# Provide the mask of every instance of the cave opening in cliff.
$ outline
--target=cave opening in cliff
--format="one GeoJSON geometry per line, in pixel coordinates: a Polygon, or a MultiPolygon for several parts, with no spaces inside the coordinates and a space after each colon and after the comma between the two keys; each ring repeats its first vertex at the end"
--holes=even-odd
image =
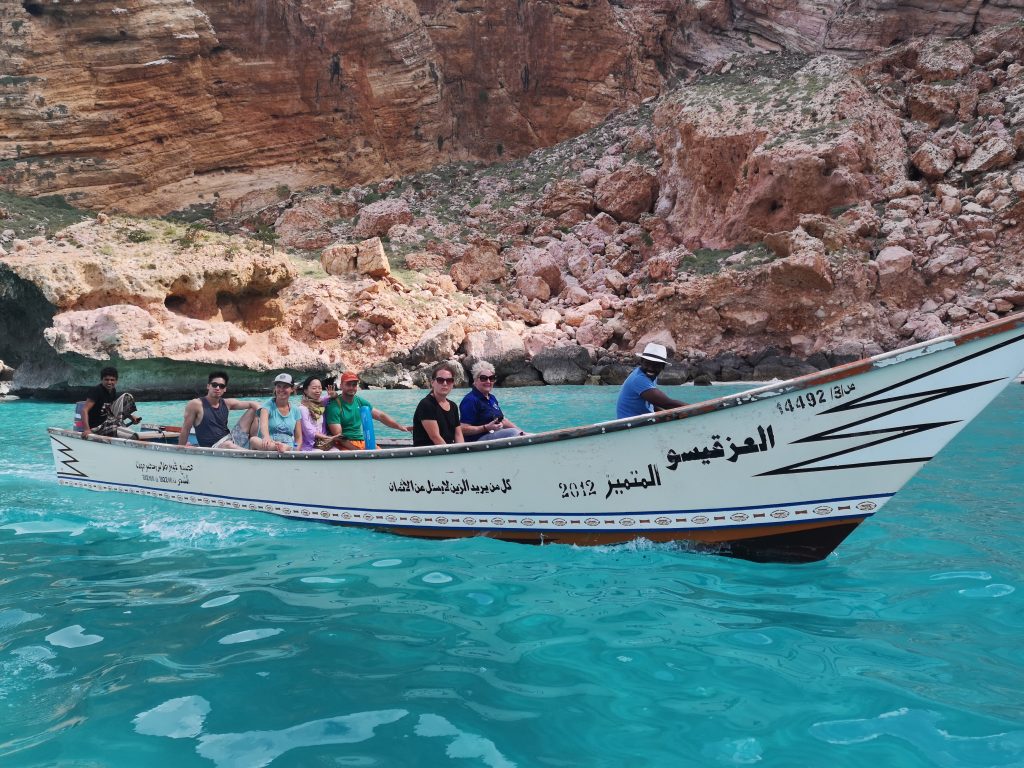
{"type": "Polygon", "coordinates": [[[32,16],[37,17],[44,15],[45,10],[42,4],[38,2],[34,2],[31,0],[23,0],[22,5],[23,9],[32,16]]]}
{"type": "Polygon", "coordinates": [[[170,311],[176,314],[185,315],[186,313],[187,300],[183,297],[171,294],[167,296],[164,301],[165,307],[170,311]]]}

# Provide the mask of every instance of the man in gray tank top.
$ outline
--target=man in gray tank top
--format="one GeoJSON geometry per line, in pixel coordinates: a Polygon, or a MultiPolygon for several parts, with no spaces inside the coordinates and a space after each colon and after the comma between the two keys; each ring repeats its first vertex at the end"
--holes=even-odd
{"type": "Polygon", "coordinates": [[[248,439],[254,426],[255,417],[261,405],[253,401],[245,401],[224,397],[228,381],[228,375],[222,371],[214,371],[208,375],[207,392],[206,396],[191,400],[185,407],[184,420],[178,442],[182,446],[187,444],[190,431],[194,428],[199,447],[213,447],[231,449],[243,449],[248,447],[248,439]],[[246,410],[233,430],[228,429],[228,414],[229,410],[246,410]]]}

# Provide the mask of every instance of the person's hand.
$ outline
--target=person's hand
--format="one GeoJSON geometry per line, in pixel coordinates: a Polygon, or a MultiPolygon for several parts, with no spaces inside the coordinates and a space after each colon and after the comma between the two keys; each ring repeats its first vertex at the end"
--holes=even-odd
{"type": "Polygon", "coordinates": [[[136,416],[132,417],[132,423],[137,424],[139,424],[142,420],[143,419],[139,416],[136,416]]]}
{"type": "Polygon", "coordinates": [[[81,436],[82,434],[82,439],[84,440],[89,438],[91,434],[91,430],[85,427],[82,431],[81,436]]]}

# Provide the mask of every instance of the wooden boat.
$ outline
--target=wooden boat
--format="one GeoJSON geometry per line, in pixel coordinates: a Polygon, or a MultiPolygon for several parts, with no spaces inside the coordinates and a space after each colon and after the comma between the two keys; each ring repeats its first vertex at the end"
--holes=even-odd
{"type": "Polygon", "coordinates": [[[284,516],[430,538],[481,536],[531,543],[612,544],[642,538],[657,542],[682,541],[725,554],[760,561],[807,562],[825,558],[863,521],[874,514],[1024,368],[1024,316],[1024,312],[983,326],[807,376],[660,413],[484,443],[416,448],[401,445],[374,451],[285,454],[193,448],[114,438],[81,439],[73,430],[49,429],[58,480],[63,485],[140,494],[192,504],[262,511],[284,516]]]}

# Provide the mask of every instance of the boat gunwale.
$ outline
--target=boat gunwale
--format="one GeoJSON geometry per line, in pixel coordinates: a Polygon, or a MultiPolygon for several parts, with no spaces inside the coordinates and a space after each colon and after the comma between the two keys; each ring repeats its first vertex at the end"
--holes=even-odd
{"type": "MultiPolygon", "coordinates": [[[[898,362],[901,357],[922,357],[973,341],[990,337],[1024,327],[1024,311],[994,321],[846,364],[779,382],[769,383],[753,389],[654,413],[580,426],[494,440],[436,446],[405,446],[372,450],[342,451],[298,451],[284,452],[206,448],[190,445],[182,446],[93,435],[88,440],[144,449],[196,456],[214,456],[244,458],[301,460],[347,460],[388,459],[472,453],[525,447],[646,427],[702,415],[836,382],[881,367],[898,362]]],[[[49,427],[48,434],[82,439],[81,434],[71,429],[49,427]]]]}

